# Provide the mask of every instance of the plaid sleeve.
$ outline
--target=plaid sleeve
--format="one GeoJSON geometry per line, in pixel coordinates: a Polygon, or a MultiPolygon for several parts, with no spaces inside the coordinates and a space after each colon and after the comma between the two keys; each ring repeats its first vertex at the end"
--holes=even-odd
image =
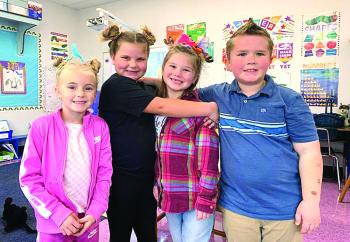
{"type": "Polygon", "coordinates": [[[198,162],[198,166],[200,177],[199,188],[199,192],[196,203],[195,208],[200,211],[207,213],[211,213],[215,210],[217,198],[217,194],[218,190],[217,185],[219,177],[218,165],[219,153],[219,143],[218,136],[214,130],[201,125],[197,131],[196,140],[196,154],[198,162]]]}

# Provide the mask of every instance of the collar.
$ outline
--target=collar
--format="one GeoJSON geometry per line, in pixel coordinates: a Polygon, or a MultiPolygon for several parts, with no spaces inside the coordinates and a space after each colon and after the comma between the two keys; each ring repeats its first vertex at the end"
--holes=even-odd
{"type": "MultiPolygon", "coordinates": [[[[88,124],[89,124],[92,114],[91,110],[89,109],[88,109],[83,117],[83,127],[84,127],[88,124]]],[[[61,107],[56,110],[55,115],[56,119],[62,124],[64,125],[64,121],[63,121],[61,113],[62,109],[61,107]]]]}
{"type": "MultiPolygon", "coordinates": [[[[264,77],[264,79],[266,82],[265,86],[257,92],[254,96],[258,96],[262,94],[269,96],[271,96],[274,88],[275,84],[272,77],[266,74],[264,77]]],[[[234,79],[232,83],[230,85],[229,92],[231,92],[242,93],[238,84],[238,83],[237,79],[234,79]]]]}

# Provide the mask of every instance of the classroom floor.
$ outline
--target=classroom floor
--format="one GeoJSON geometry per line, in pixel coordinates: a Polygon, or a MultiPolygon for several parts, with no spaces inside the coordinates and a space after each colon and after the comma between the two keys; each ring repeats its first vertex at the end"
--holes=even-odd
{"type": "MultiPolygon", "coordinates": [[[[338,191],[336,182],[332,181],[325,181],[322,186],[321,207],[321,216],[322,222],[319,228],[310,234],[304,236],[304,242],[350,242],[350,191],[347,193],[343,203],[337,203],[338,191]]],[[[158,242],[172,242],[171,237],[167,227],[166,218],[163,218],[158,224],[158,242]]],[[[104,220],[100,226],[100,242],[109,242],[108,220],[104,220]]],[[[221,237],[215,236],[211,238],[211,242],[221,242],[225,241],[221,237]]],[[[221,217],[216,220],[216,226],[221,226],[221,217]]],[[[135,242],[137,241],[134,234],[130,242],[135,242]]]]}
{"type": "MultiPolygon", "coordinates": [[[[343,203],[337,203],[338,191],[336,182],[334,179],[330,181],[324,181],[322,185],[321,206],[321,212],[322,222],[319,228],[312,233],[304,237],[305,242],[350,242],[350,190],[346,195],[343,203]]],[[[33,212],[30,206],[20,190],[18,182],[18,177],[19,163],[10,162],[6,163],[2,162],[0,165],[0,216],[2,215],[2,204],[5,197],[9,196],[13,197],[17,205],[26,206],[28,214],[28,223],[31,227],[35,227],[35,220],[33,212]]],[[[9,234],[3,231],[4,222],[0,219],[0,242],[35,242],[35,234],[27,234],[23,229],[19,229],[9,234]]],[[[166,218],[163,218],[158,224],[158,242],[172,242],[171,237],[167,227],[166,218]]],[[[106,219],[100,223],[100,242],[109,242],[109,237],[108,220],[106,219]]],[[[211,239],[211,242],[221,242],[225,241],[220,237],[216,236],[211,239]]],[[[221,225],[221,218],[218,218],[216,227],[221,225]]],[[[137,242],[135,236],[133,236],[130,242],[137,242]]]]}

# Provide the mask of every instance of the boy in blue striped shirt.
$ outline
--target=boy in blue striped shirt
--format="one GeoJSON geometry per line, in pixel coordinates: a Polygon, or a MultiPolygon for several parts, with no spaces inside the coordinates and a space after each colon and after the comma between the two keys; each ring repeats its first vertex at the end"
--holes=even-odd
{"type": "Polygon", "coordinates": [[[204,101],[215,101],[219,108],[220,114],[221,175],[219,204],[223,211],[224,221],[224,228],[229,241],[242,242],[302,241],[302,234],[314,230],[320,224],[320,211],[319,207],[322,175],[322,160],[317,133],[311,112],[300,94],[288,88],[277,85],[270,76],[266,74],[272,59],[273,42],[266,31],[250,20],[233,34],[233,37],[226,43],[226,52],[228,56],[227,69],[234,73],[235,79],[231,84],[225,83],[219,84],[200,89],[200,98],[204,101]]]}

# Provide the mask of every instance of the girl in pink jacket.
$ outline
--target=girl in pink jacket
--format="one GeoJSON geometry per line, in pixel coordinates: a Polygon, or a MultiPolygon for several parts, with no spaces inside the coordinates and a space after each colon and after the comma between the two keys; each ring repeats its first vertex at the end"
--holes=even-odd
{"type": "Polygon", "coordinates": [[[91,114],[88,110],[95,99],[97,87],[97,74],[101,64],[95,59],[85,63],[70,60],[66,63],[59,59],[56,64],[58,68],[56,76],[58,81],[55,90],[63,106],[56,112],[39,118],[33,122],[28,134],[21,165],[19,178],[21,189],[34,209],[37,222],[38,237],[37,242],[76,241],[98,241],[99,236],[98,229],[98,224],[101,214],[107,210],[112,171],[111,152],[109,130],[104,120],[91,114]]]}

